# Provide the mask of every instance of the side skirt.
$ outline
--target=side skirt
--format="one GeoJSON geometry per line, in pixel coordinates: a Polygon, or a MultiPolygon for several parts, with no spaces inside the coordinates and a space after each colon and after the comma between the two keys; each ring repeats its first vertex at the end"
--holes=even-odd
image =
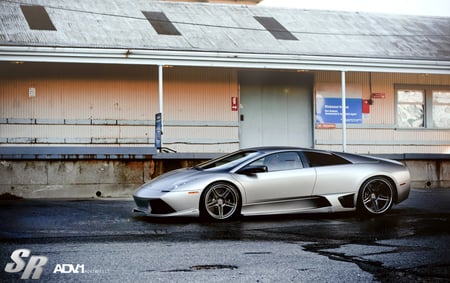
{"type": "Polygon", "coordinates": [[[300,212],[306,210],[312,210],[320,208],[325,208],[329,207],[331,209],[331,204],[328,199],[322,196],[314,196],[310,197],[280,200],[272,202],[257,203],[244,205],[241,210],[241,214],[246,215],[273,214],[291,213],[295,213],[300,212]]]}

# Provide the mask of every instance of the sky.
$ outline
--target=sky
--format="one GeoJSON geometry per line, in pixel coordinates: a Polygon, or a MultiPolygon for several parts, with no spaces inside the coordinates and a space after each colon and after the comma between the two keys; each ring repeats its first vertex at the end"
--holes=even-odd
{"type": "Polygon", "coordinates": [[[338,10],[349,11],[382,13],[399,14],[417,15],[434,16],[441,16],[450,17],[450,0],[264,0],[259,5],[266,6],[293,7],[307,9],[338,10]]]}

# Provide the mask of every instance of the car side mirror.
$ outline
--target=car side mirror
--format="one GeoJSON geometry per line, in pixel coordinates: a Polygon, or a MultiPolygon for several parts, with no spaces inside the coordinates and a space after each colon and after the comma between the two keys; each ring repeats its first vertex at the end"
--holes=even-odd
{"type": "Polygon", "coordinates": [[[268,170],[267,166],[263,165],[258,165],[256,166],[248,166],[243,168],[237,172],[238,174],[249,175],[253,175],[259,173],[263,173],[268,172],[268,170]]]}

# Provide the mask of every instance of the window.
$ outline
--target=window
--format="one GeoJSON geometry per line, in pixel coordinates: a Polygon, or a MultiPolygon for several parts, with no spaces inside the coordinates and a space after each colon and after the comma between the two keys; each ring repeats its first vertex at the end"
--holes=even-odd
{"type": "Polygon", "coordinates": [[[251,163],[248,167],[266,166],[268,172],[287,170],[299,169],[304,168],[299,155],[297,152],[280,152],[282,153],[277,153],[266,156],[251,163]]]}
{"type": "Polygon", "coordinates": [[[255,157],[258,153],[257,151],[249,150],[245,151],[241,151],[229,154],[229,155],[219,157],[215,159],[207,161],[196,166],[194,167],[197,169],[203,170],[212,169],[222,169],[231,168],[244,161],[247,159],[255,157]]]}
{"type": "Polygon", "coordinates": [[[329,166],[346,164],[350,164],[351,162],[343,158],[330,153],[325,153],[309,151],[305,151],[304,154],[308,160],[309,167],[329,166]]]}
{"type": "Polygon", "coordinates": [[[268,31],[277,39],[282,40],[297,40],[297,38],[275,19],[271,17],[261,17],[255,16],[254,18],[268,31]]]}
{"type": "Polygon", "coordinates": [[[181,34],[167,17],[163,12],[144,12],[146,11],[142,12],[147,19],[158,34],[163,35],[181,35],[181,34]]]}
{"type": "Polygon", "coordinates": [[[450,128],[450,90],[446,91],[432,91],[432,109],[433,123],[433,127],[438,128],[450,128]]]}
{"type": "Polygon", "coordinates": [[[415,128],[424,126],[424,109],[425,97],[423,91],[413,90],[399,90],[397,94],[398,98],[397,104],[397,108],[398,126],[402,128],[415,128]]]}
{"type": "Polygon", "coordinates": [[[396,89],[397,99],[397,124],[399,128],[450,128],[450,88],[431,87],[425,87],[401,87],[396,89]]]}
{"type": "Polygon", "coordinates": [[[46,30],[55,31],[56,29],[53,24],[47,12],[43,6],[31,5],[33,6],[25,5],[21,5],[20,7],[25,18],[31,30],[46,30]]]}

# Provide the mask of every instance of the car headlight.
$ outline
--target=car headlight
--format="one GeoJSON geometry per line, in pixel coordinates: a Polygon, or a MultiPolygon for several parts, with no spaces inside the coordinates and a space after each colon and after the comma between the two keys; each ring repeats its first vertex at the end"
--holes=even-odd
{"type": "Polygon", "coordinates": [[[169,192],[179,189],[184,186],[189,182],[187,181],[182,181],[184,182],[179,182],[172,185],[172,186],[167,189],[161,190],[161,192],[169,192]]]}

